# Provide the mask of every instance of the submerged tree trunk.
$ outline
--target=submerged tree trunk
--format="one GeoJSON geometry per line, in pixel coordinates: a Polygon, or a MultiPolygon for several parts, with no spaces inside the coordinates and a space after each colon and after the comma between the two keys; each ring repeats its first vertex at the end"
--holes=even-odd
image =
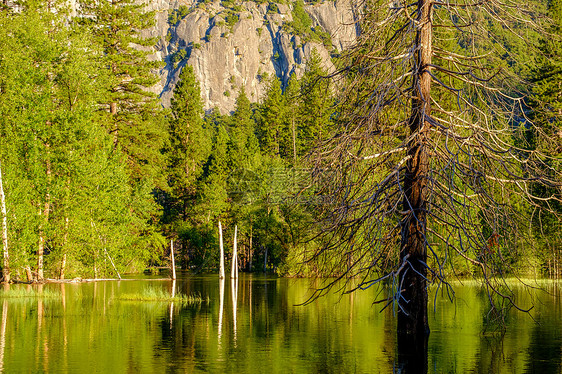
{"type": "Polygon", "coordinates": [[[231,276],[232,279],[237,279],[238,277],[238,269],[237,248],[237,226],[235,226],[234,238],[233,247],[232,263],[231,276]]]}
{"type": "Polygon", "coordinates": [[[219,238],[220,256],[219,263],[220,261],[219,276],[220,280],[225,278],[224,259],[224,249],[223,245],[222,226],[220,221],[218,222],[219,234],[219,238]]]}
{"type": "Polygon", "coordinates": [[[170,248],[171,252],[171,261],[172,279],[175,280],[176,280],[176,272],[175,261],[174,252],[173,239],[171,239],[171,244],[170,248]]]}
{"type": "Polygon", "coordinates": [[[407,213],[402,222],[402,234],[400,255],[402,267],[400,278],[400,309],[398,315],[397,329],[399,341],[407,341],[421,348],[427,345],[427,336],[429,332],[427,313],[427,254],[426,241],[427,189],[429,165],[427,148],[430,125],[428,118],[431,114],[430,101],[431,76],[429,72],[432,52],[432,25],[431,21],[432,5],[431,0],[418,0],[417,30],[415,46],[417,50],[414,58],[412,112],[409,121],[410,132],[413,136],[408,145],[408,158],[404,179],[404,185],[405,197],[403,203],[403,210],[407,213]]]}
{"type": "Polygon", "coordinates": [[[3,186],[1,167],[0,168],[0,196],[2,219],[2,234],[3,256],[3,260],[2,273],[4,282],[9,282],[10,280],[9,253],[8,250],[8,243],[7,220],[7,214],[5,200],[5,196],[3,186]]]}

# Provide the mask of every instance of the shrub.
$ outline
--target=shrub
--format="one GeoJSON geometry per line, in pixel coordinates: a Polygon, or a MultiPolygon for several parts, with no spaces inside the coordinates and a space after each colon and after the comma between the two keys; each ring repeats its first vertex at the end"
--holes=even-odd
{"type": "Polygon", "coordinates": [[[168,21],[171,25],[175,26],[182,19],[189,14],[190,10],[189,7],[185,6],[186,5],[182,5],[178,8],[173,10],[171,14],[170,13],[168,17],[168,21]]]}

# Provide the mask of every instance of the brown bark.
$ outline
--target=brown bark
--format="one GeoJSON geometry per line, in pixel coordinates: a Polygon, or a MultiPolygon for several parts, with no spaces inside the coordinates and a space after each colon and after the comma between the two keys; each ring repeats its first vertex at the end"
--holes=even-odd
{"type": "Polygon", "coordinates": [[[426,237],[427,190],[429,163],[427,146],[428,146],[430,124],[427,120],[431,113],[430,99],[431,77],[428,70],[431,63],[432,51],[432,25],[431,21],[432,5],[431,0],[418,0],[416,47],[413,70],[413,88],[412,111],[409,123],[410,131],[414,136],[408,145],[408,159],[404,180],[404,187],[405,197],[403,203],[403,209],[408,212],[402,222],[401,264],[405,264],[400,275],[401,296],[397,327],[399,338],[419,341],[416,345],[423,346],[429,332],[427,313],[427,258],[426,237]]]}

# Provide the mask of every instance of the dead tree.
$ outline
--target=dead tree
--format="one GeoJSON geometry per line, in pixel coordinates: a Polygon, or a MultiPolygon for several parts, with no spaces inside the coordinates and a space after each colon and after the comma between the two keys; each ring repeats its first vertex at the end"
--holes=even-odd
{"type": "Polygon", "coordinates": [[[398,314],[398,334],[406,337],[427,336],[429,329],[427,318],[428,284],[434,282],[452,292],[446,275],[454,274],[461,262],[467,268],[479,270],[490,297],[515,305],[501,275],[514,270],[505,258],[514,257],[525,241],[523,226],[527,226],[533,210],[548,207],[542,200],[560,200],[560,170],[553,169],[547,155],[526,145],[522,133],[535,125],[526,117],[524,87],[497,56],[504,54],[488,26],[495,22],[504,33],[516,23],[519,28],[535,27],[533,9],[523,10],[519,1],[440,1],[420,0],[416,2],[375,0],[362,4],[363,13],[359,21],[362,32],[355,46],[347,53],[346,67],[334,75],[343,89],[337,112],[339,127],[336,134],[321,145],[313,156],[318,193],[331,203],[320,207],[323,244],[310,260],[324,265],[322,273],[337,277],[317,290],[316,297],[338,284],[347,292],[365,288],[385,280],[393,287],[392,295],[383,301],[396,307],[398,314]],[[533,195],[534,183],[557,188],[557,192],[546,198],[533,195]]]}

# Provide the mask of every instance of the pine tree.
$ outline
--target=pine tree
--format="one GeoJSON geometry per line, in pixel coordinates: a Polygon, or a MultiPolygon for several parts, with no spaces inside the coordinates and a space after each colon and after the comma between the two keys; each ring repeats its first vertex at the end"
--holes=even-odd
{"type": "Polygon", "coordinates": [[[171,104],[173,119],[170,120],[170,148],[168,152],[169,158],[168,180],[172,193],[172,198],[177,212],[183,221],[187,220],[189,205],[193,204],[196,191],[196,182],[203,172],[203,166],[210,153],[210,145],[203,126],[203,114],[204,114],[199,85],[196,79],[191,66],[185,66],[180,75],[180,80],[175,89],[171,104]]]}
{"type": "MultiPolygon", "coordinates": [[[[552,170],[546,172],[550,174],[562,167],[560,160],[562,153],[562,83],[562,0],[553,0],[549,2],[548,13],[550,20],[548,31],[541,39],[540,48],[541,53],[537,59],[537,66],[533,74],[534,85],[530,103],[533,110],[532,116],[536,127],[530,127],[527,131],[527,137],[531,149],[548,154],[551,158],[547,166],[552,170]]],[[[535,223],[534,227],[535,235],[540,251],[539,260],[550,275],[555,275],[554,270],[559,268],[562,261],[562,248],[559,243],[550,239],[559,234],[562,227],[559,217],[562,212],[562,203],[547,201],[543,203],[559,214],[543,213],[535,223]]],[[[541,186],[535,186],[535,193],[545,199],[561,193],[560,188],[541,186]]]]}
{"type": "Polygon", "coordinates": [[[256,166],[259,161],[256,157],[259,152],[259,147],[255,133],[255,124],[252,117],[253,115],[250,102],[243,88],[241,88],[236,99],[235,111],[231,117],[231,142],[229,150],[231,166],[233,170],[246,168],[250,169],[256,166]]]}
{"type": "Polygon", "coordinates": [[[283,133],[282,129],[285,112],[281,83],[277,77],[273,77],[269,84],[265,97],[260,107],[260,114],[258,132],[258,137],[263,153],[269,155],[280,155],[280,144],[283,133]]]}
{"type": "Polygon", "coordinates": [[[231,141],[223,119],[219,114],[215,113],[208,118],[209,126],[213,126],[213,131],[212,142],[213,146],[212,151],[206,166],[206,172],[203,179],[201,198],[201,207],[203,215],[207,222],[220,216],[228,208],[227,181],[229,173],[229,168],[228,145],[231,141]]]}
{"type": "Polygon", "coordinates": [[[561,57],[562,48],[562,1],[558,0],[551,0],[549,6],[549,14],[551,18],[551,22],[548,34],[543,37],[541,41],[541,54],[536,61],[538,66],[534,75],[535,84],[533,88],[533,95],[534,105],[542,107],[543,110],[536,110],[540,115],[534,117],[540,122],[540,127],[546,136],[536,139],[539,143],[545,141],[551,144],[536,144],[534,145],[558,154],[562,153],[562,127],[560,120],[562,116],[562,55],[561,57]]]}
{"type": "Polygon", "coordinates": [[[288,82],[284,95],[285,107],[287,108],[286,112],[284,130],[288,136],[283,137],[284,140],[281,146],[281,153],[287,158],[292,160],[293,165],[296,165],[298,156],[302,153],[300,145],[301,119],[299,114],[303,110],[301,109],[300,82],[293,73],[288,82]]]}
{"type": "Polygon", "coordinates": [[[314,50],[310,60],[307,63],[305,72],[301,80],[301,88],[302,104],[300,114],[301,122],[300,135],[300,148],[305,152],[310,151],[318,139],[326,138],[330,134],[331,124],[330,117],[332,113],[333,100],[330,85],[330,81],[326,79],[326,72],[321,66],[322,61],[318,53],[314,50]]]}
{"type": "Polygon", "coordinates": [[[166,185],[164,176],[165,162],[163,151],[168,141],[166,118],[156,95],[148,90],[158,81],[154,71],[161,63],[149,58],[150,47],[155,43],[154,39],[142,37],[142,32],[155,22],[154,12],[145,12],[145,3],[128,0],[117,0],[103,1],[85,0],[78,2],[79,15],[74,20],[79,24],[87,27],[94,38],[94,43],[101,48],[102,53],[98,56],[105,71],[103,75],[108,78],[99,80],[103,90],[98,97],[101,110],[99,114],[103,119],[101,122],[113,138],[115,152],[125,154],[130,187],[129,208],[133,215],[129,234],[136,238],[135,245],[144,248],[157,248],[162,238],[154,225],[160,220],[159,208],[152,195],[156,187],[162,188],[166,185]]]}
{"type": "MultiPolygon", "coordinates": [[[[100,57],[107,71],[107,80],[103,83],[106,91],[100,98],[100,103],[107,114],[105,123],[108,130],[113,136],[115,146],[123,150],[127,157],[132,182],[143,184],[161,183],[164,160],[161,152],[166,142],[165,119],[156,95],[148,90],[158,81],[154,71],[161,64],[156,61],[150,61],[148,48],[155,44],[155,40],[141,36],[142,31],[154,24],[154,12],[144,12],[145,4],[129,0],[92,1],[86,0],[79,2],[80,15],[77,19],[82,25],[87,25],[104,52],[100,57]]],[[[142,187],[135,190],[145,189],[142,187]]]]}

